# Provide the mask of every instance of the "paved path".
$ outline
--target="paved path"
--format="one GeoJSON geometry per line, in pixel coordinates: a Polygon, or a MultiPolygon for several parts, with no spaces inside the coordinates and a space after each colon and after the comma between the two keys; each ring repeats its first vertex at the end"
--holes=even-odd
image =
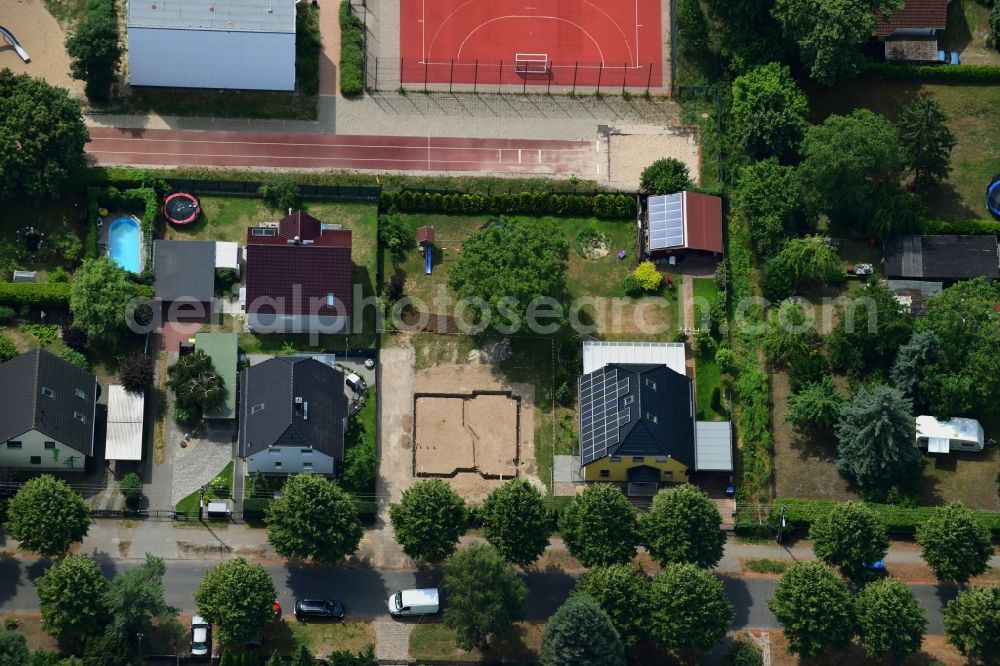
{"type": "Polygon", "coordinates": [[[114,128],[92,128],[87,151],[98,164],[231,166],[242,167],[327,168],[448,172],[497,172],[553,175],[560,174],[594,177],[599,167],[599,144],[595,141],[562,141],[346,136],[153,130],[126,130],[114,128]]]}
{"type": "MultiPolygon", "coordinates": [[[[373,620],[389,620],[386,606],[389,595],[400,589],[415,587],[434,587],[440,583],[441,574],[435,570],[417,572],[313,566],[294,563],[265,563],[265,567],[272,577],[278,592],[278,599],[284,608],[292,608],[296,599],[306,596],[335,598],[343,601],[350,619],[373,620]]],[[[727,594],[736,611],[731,629],[777,627],[777,622],[765,603],[772,595],[777,580],[771,578],[743,578],[723,576],[722,581],[727,594]]],[[[36,612],[39,604],[33,583],[47,568],[48,564],[40,561],[8,558],[0,560],[0,612],[36,612]]],[[[522,574],[530,592],[526,604],[526,620],[544,621],[565,601],[578,579],[572,575],[549,571],[522,574]]],[[[200,561],[169,561],[164,581],[166,602],[180,609],[181,614],[191,614],[195,612],[194,594],[205,573],[213,563],[200,561]]],[[[944,604],[956,595],[956,587],[949,585],[910,585],[926,614],[929,635],[943,635],[941,612],[944,604]]],[[[114,562],[104,554],[97,560],[107,575],[138,566],[138,562],[114,562]]]]}
{"type": "Polygon", "coordinates": [[[413,624],[388,619],[374,622],[374,626],[376,637],[376,657],[380,663],[390,662],[409,663],[409,639],[413,628],[413,624]]]}

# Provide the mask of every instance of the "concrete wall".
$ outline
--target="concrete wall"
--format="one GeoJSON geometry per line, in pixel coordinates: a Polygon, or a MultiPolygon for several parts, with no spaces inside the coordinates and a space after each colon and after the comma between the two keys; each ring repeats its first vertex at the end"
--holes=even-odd
{"type": "Polygon", "coordinates": [[[260,472],[267,474],[274,474],[297,473],[310,471],[315,473],[332,475],[335,471],[335,460],[331,457],[316,450],[304,448],[280,446],[270,448],[262,452],[250,456],[247,462],[248,473],[260,472]],[[306,463],[312,463],[312,469],[307,467],[306,463]]]}
{"type": "Polygon", "coordinates": [[[303,333],[314,332],[327,334],[334,333],[349,332],[351,321],[350,316],[296,315],[276,315],[272,313],[259,313],[249,312],[247,316],[249,326],[252,331],[263,334],[272,333],[303,333]]]}
{"type": "Polygon", "coordinates": [[[86,459],[82,453],[64,445],[60,442],[35,430],[9,440],[21,442],[21,448],[10,448],[8,442],[0,443],[0,467],[45,471],[79,471],[83,473],[86,459]],[[35,455],[41,460],[36,464],[32,464],[31,459],[35,455]],[[45,442],[54,442],[54,448],[45,447],[45,442]]]}
{"type": "Polygon", "coordinates": [[[295,90],[295,33],[232,32],[213,30],[197,30],[142,28],[129,28],[127,37],[130,85],[226,89],[295,90]]]}

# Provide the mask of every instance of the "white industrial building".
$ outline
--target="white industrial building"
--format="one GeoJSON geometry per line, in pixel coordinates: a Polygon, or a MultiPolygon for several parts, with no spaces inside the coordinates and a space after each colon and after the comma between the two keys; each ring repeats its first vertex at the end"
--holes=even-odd
{"type": "Polygon", "coordinates": [[[289,91],[295,89],[296,0],[128,0],[127,33],[130,84],[134,86],[147,86],[289,91]]]}

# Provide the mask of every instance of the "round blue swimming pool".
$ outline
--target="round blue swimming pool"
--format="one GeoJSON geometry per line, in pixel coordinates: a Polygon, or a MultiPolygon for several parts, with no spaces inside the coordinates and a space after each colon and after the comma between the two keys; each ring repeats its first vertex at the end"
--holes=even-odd
{"type": "Polygon", "coordinates": [[[139,223],[132,217],[121,217],[112,221],[108,229],[108,255],[124,269],[137,274],[141,272],[141,231],[139,223]]]}

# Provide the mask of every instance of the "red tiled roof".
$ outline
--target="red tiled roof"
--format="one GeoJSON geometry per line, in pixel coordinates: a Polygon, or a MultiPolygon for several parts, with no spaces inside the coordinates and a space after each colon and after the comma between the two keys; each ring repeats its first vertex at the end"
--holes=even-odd
{"type": "Polygon", "coordinates": [[[903,7],[892,12],[887,21],[880,12],[876,12],[876,35],[880,37],[889,36],[895,29],[921,29],[925,28],[946,29],[948,0],[905,0],[903,7]]]}
{"type": "Polygon", "coordinates": [[[687,248],[722,253],[723,249],[722,222],[722,201],[720,197],[691,192],[684,192],[684,215],[686,231],[685,235],[687,248]]]}
{"type": "Polygon", "coordinates": [[[417,229],[416,234],[416,238],[418,245],[426,242],[433,243],[435,239],[435,230],[433,226],[422,226],[417,229]]]}
{"type": "Polygon", "coordinates": [[[248,228],[247,243],[246,295],[248,308],[270,313],[271,306],[253,305],[257,299],[265,298],[275,299],[274,308],[278,314],[299,314],[350,315],[352,308],[352,235],[350,230],[323,230],[320,222],[306,213],[299,211],[281,220],[275,236],[255,236],[248,228]],[[344,305],[343,312],[327,305],[329,293],[344,305]],[[299,242],[293,241],[297,235],[299,242]]]}

